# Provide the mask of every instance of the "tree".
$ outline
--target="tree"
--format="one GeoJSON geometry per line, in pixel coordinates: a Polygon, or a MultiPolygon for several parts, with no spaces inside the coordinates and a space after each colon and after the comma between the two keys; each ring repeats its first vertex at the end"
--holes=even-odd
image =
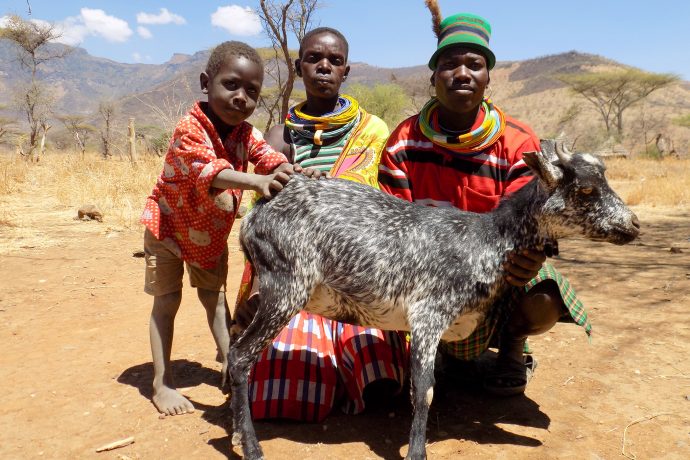
{"type": "Polygon", "coordinates": [[[103,120],[103,126],[99,133],[101,138],[102,146],[102,154],[105,159],[112,157],[112,125],[114,121],[115,111],[115,104],[111,101],[102,101],[99,105],[98,112],[103,120]]]}
{"type": "Polygon", "coordinates": [[[311,24],[313,12],[318,8],[318,0],[290,0],[284,1],[260,0],[260,9],[258,13],[267,34],[272,43],[274,53],[273,60],[266,69],[267,74],[274,82],[278,90],[273,92],[264,92],[259,104],[268,111],[268,121],[265,130],[269,129],[276,118],[276,111],[280,105],[279,120],[284,120],[290,106],[290,100],[296,76],[293,58],[295,53],[290,51],[288,44],[288,30],[292,32],[298,43],[302,40],[311,24]]]}
{"type": "Polygon", "coordinates": [[[632,69],[605,72],[581,74],[563,74],[556,77],[573,91],[594,105],[600,114],[609,135],[614,131],[620,140],[623,134],[623,114],[631,106],[649,96],[652,92],[676,82],[679,78],[675,75],[669,74],[654,74],[632,69]]]}
{"type": "Polygon", "coordinates": [[[52,24],[41,22],[26,21],[15,15],[10,15],[5,25],[5,28],[0,30],[0,38],[5,38],[15,43],[18,47],[18,56],[22,67],[30,71],[31,76],[29,84],[23,87],[19,88],[16,99],[19,108],[25,114],[29,127],[29,150],[27,154],[32,161],[38,161],[39,158],[35,151],[42,126],[47,126],[47,120],[51,99],[48,91],[40,85],[37,79],[37,72],[40,65],[50,60],[63,57],[70,52],[71,48],[61,47],[51,47],[47,45],[61,35],[52,24]]]}
{"type": "Polygon", "coordinates": [[[360,84],[353,84],[347,87],[346,93],[355,98],[364,109],[385,121],[388,126],[395,126],[406,117],[406,110],[410,104],[409,99],[402,87],[396,84],[390,83],[386,84],[377,84],[371,87],[360,84]]]}
{"type": "Polygon", "coordinates": [[[79,150],[82,160],[85,155],[86,144],[89,136],[95,129],[94,127],[85,123],[85,117],[80,115],[64,115],[58,118],[64,125],[66,129],[70,132],[74,139],[76,148],[79,150]]]}

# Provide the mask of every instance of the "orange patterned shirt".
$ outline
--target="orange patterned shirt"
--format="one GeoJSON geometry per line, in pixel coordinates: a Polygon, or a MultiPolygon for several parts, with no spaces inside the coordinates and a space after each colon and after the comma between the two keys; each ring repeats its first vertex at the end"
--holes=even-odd
{"type": "Polygon", "coordinates": [[[142,213],[141,222],[176,255],[192,265],[204,268],[215,268],[223,253],[242,197],[242,190],[212,188],[211,184],[218,173],[225,169],[245,172],[249,162],[253,163],[257,174],[268,174],[279,165],[289,161],[283,154],[274,150],[268,145],[259,131],[246,121],[236,126],[222,141],[212,124],[199,105],[204,103],[197,103],[188,114],[178,122],[169,146],[162,171],[142,213]]]}

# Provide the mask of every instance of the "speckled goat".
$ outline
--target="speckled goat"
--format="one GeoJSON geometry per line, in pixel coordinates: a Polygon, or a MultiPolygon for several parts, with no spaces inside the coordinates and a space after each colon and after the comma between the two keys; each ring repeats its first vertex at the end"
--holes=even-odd
{"type": "Polygon", "coordinates": [[[525,153],[525,161],[537,177],[489,213],[479,214],[448,208],[432,208],[410,203],[366,186],[339,179],[317,180],[295,177],[273,200],[259,203],[243,220],[239,238],[244,252],[253,263],[259,278],[260,305],[253,322],[229,350],[230,378],[232,383],[233,443],[242,445],[245,458],[258,459],[263,457],[251,420],[247,384],[249,371],[258,355],[301,308],[335,320],[388,330],[410,330],[410,367],[413,416],[407,459],[425,459],[425,434],[428,412],[433,395],[435,351],[440,340],[466,339],[507,287],[502,266],[509,250],[539,247],[545,240],[580,234],[588,238],[622,245],[633,240],[640,233],[637,218],[608,186],[602,162],[590,154],[572,154],[550,142],[542,142],[542,152],[525,153]],[[548,160],[557,157],[556,165],[548,160]]]}

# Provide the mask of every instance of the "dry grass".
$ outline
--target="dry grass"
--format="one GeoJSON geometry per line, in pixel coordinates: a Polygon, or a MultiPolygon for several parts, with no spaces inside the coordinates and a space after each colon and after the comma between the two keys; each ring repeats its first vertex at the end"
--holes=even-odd
{"type": "Polygon", "coordinates": [[[30,171],[28,163],[20,158],[10,157],[0,159],[0,196],[6,196],[19,190],[26,184],[28,175],[30,171]]]}
{"type": "MultiPolygon", "coordinates": [[[[52,197],[61,205],[75,210],[83,204],[95,204],[101,209],[108,224],[131,229],[140,229],[138,220],[146,197],[150,192],[160,171],[162,159],[151,157],[134,164],[127,161],[113,159],[105,160],[94,154],[81,161],[77,156],[52,154],[43,158],[40,164],[29,164],[22,159],[0,156],[0,199],[28,190],[35,190],[37,199],[52,197]]],[[[679,160],[671,159],[657,160],[636,158],[632,159],[611,159],[607,161],[607,174],[613,186],[629,205],[690,207],[690,159],[679,160]]],[[[13,212],[3,207],[0,217],[0,225],[13,226],[13,212]]]]}
{"type": "Polygon", "coordinates": [[[16,193],[29,188],[36,189],[36,198],[48,197],[56,199],[59,204],[76,210],[83,204],[94,204],[99,207],[109,224],[130,228],[138,228],[138,221],[146,196],[150,193],[162,166],[162,158],[149,157],[134,164],[116,159],[104,160],[95,154],[89,155],[82,161],[77,155],[45,155],[39,164],[29,164],[21,159],[0,158],[0,175],[3,181],[0,185],[0,197],[16,193]]]}
{"type": "Polygon", "coordinates": [[[659,160],[640,158],[632,159],[611,159],[606,161],[607,167],[607,176],[616,190],[628,205],[634,205],[690,207],[690,159],[681,159],[667,158],[659,160]]]}

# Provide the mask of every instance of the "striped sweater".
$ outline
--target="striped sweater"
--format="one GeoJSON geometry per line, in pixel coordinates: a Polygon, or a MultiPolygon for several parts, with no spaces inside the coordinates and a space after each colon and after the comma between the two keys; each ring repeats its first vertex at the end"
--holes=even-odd
{"type": "Polygon", "coordinates": [[[494,144],[482,152],[466,154],[457,153],[434,144],[422,134],[418,122],[419,115],[414,115],[401,123],[391,134],[384,150],[379,168],[379,182],[383,191],[409,201],[425,205],[454,207],[475,212],[487,212],[495,207],[501,197],[517,190],[531,179],[531,172],[522,159],[523,152],[540,150],[539,139],[528,126],[508,116],[504,133],[494,144]]]}
{"type": "Polygon", "coordinates": [[[314,144],[312,141],[299,136],[291,131],[290,133],[294,150],[294,163],[298,163],[305,168],[312,168],[320,170],[324,173],[328,173],[338,159],[353,130],[353,128],[332,143],[319,146],[314,144]]]}

